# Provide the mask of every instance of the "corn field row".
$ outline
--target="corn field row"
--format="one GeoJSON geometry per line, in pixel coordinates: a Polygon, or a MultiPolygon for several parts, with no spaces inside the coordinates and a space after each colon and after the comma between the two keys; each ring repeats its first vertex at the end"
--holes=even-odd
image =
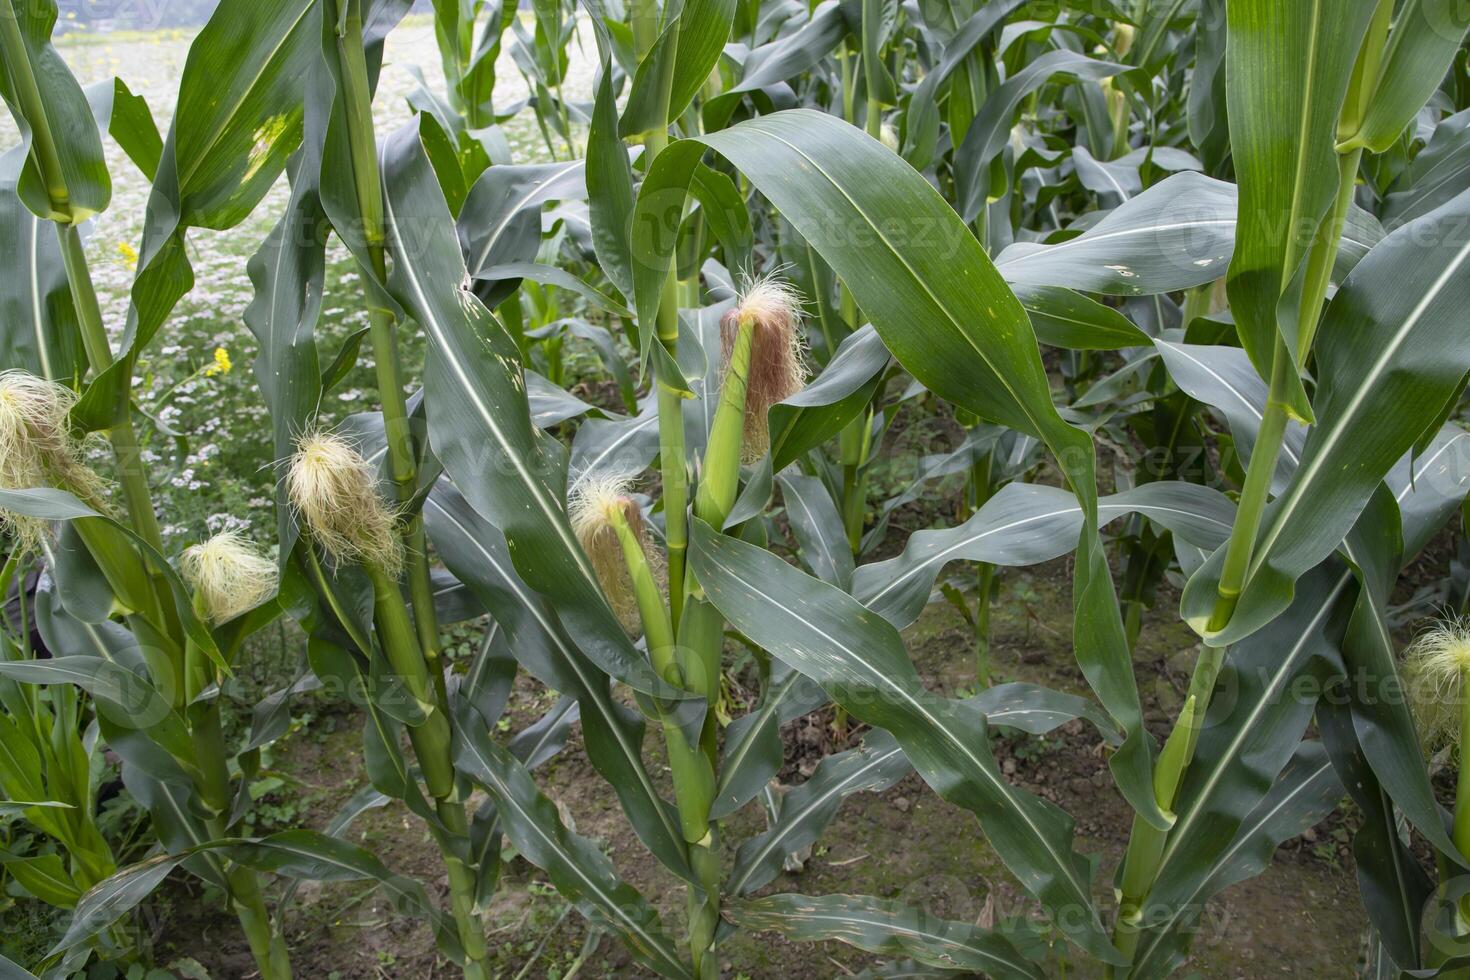
{"type": "Polygon", "coordinates": [[[1470,637],[1470,440],[1464,394],[1470,375],[1470,8],[1452,0],[601,0],[433,0],[441,79],[418,86],[397,129],[374,125],[384,45],[412,0],[223,0],[192,42],[167,127],[121,76],[83,88],[53,44],[57,0],[0,0],[0,87],[21,139],[0,158],[0,580],[8,600],[0,630],[0,872],[10,892],[65,911],[65,933],[32,963],[0,962],[0,977],[131,976],[149,960],[129,923],[168,880],[196,880],[238,926],[262,979],[291,978],[290,901],[302,881],[366,882],[431,929],[440,957],[471,979],[498,975],[484,915],[496,901],[505,849],[536,868],[595,933],[623,943],[631,973],[703,980],[731,975],[722,949],[736,931],[850,945],[873,955],[869,976],[1184,976],[1208,901],[1269,867],[1278,844],[1348,812],[1367,931],[1361,974],[1375,978],[1470,977],[1470,637]],[[275,525],[166,545],[157,450],[182,437],[137,400],[139,359],[168,342],[195,280],[193,232],[236,229],[282,186],[285,208],[247,263],[254,376],[269,419],[275,525]],[[962,922],[891,897],[770,890],[794,854],[818,840],[848,796],[885,790],[910,774],[976,819],[951,833],[985,838],[1035,912],[962,922]],[[328,827],[253,832],[251,783],[292,722],[293,696],[322,689],[353,700],[364,786],[328,827]],[[1094,738],[1133,824],[1111,879],[1079,842],[1073,815],[1011,778],[992,752],[991,732],[1035,739],[1079,721],[1094,738]],[[1063,558],[1071,575],[1069,636],[1078,693],[1000,677],[991,620],[1006,575],[1063,558]],[[573,728],[643,848],[680,884],[675,914],[635,889],[535,778],[573,728]],[[107,145],[151,183],[124,308],[104,311],[85,240],[112,197],[107,145]],[[1165,725],[1148,724],[1135,661],[1141,634],[1173,608],[1190,631],[1189,681],[1165,725]],[[931,604],[951,605],[966,623],[974,683],[954,694],[925,685],[903,637],[931,604]],[[442,859],[443,896],[350,838],[355,818],[398,805],[442,859]],[[778,800],[787,725],[819,711],[852,740],[778,800]],[[883,448],[915,411],[962,434],[893,495],[883,448]],[[287,625],[305,639],[302,671],[247,699],[238,678],[254,638],[287,625]],[[349,255],[362,327],[330,345],[319,332],[332,250],[349,255]],[[143,847],[122,852],[99,823],[98,788],[113,776],[147,813],[143,847]],[[515,739],[501,722],[521,672],[561,698],[515,739]],[[959,486],[957,506],[915,531],[892,520],[938,481],[959,486]],[[334,393],[361,366],[376,379],[375,410],[341,414],[334,393]],[[531,119],[551,161],[515,159],[504,127],[531,119]],[[574,52],[597,62],[590,100],[566,85],[574,52]],[[451,657],[443,637],[454,624],[479,624],[475,651],[451,657]],[[764,813],[764,832],[734,839],[730,819],[746,807],[764,813]],[[525,78],[524,99],[496,93],[505,58],[525,78]],[[1404,601],[1428,561],[1450,570],[1404,601]]]}

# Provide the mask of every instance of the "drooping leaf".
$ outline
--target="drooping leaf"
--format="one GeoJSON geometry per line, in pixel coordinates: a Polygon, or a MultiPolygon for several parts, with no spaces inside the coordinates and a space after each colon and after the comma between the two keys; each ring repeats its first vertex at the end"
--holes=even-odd
{"type": "Polygon", "coordinates": [[[559,891],[592,923],[612,931],[626,943],[638,961],[663,976],[682,978],[690,976],[654,911],[636,890],[619,878],[610,861],[588,840],[565,827],[554,804],[539,792],[526,769],[505,750],[490,740],[483,727],[461,713],[453,732],[456,767],[493,794],[506,834],[524,856],[548,874],[559,891]]]}
{"type": "MultiPolygon", "coordinates": [[[[894,558],[859,566],[853,578],[853,594],[870,609],[901,628],[915,621],[926,605],[935,580],[948,562],[956,560],[981,561],[1000,566],[1023,566],[1051,560],[1075,549],[1084,514],[1075,496],[1062,489],[1036,484],[1012,483],[1005,486],[965,523],[951,529],[918,531],[910,536],[902,553],[894,558]]],[[[1201,485],[1159,480],[1099,500],[1099,520],[1104,524],[1131,513],[1144,514],[1197,546],[1211,550],[1225,543],[1234,519],[1234,507],[1220,492],[1201,485]]]]}
{"type": "Polygon", "coordinates": [[[826,756],[807,780],[782,796],[777,818],[768,830],[742,843],[726,887],[730,895],[745,895],[756,891],[779,875],[785,857],[815,842],[833,819],[845,798],[857,792],[883,792],[913,769],[899,745],[889,734],[880,730],[868,734],[862,747],[826,756]]]}
{"type": "Polygon", "coordinates": [[[1044,977],[1040,966],[1024,957],[1004,933],[965,923],[940,919],[896,901],[853,895],[810,896],[787,894],[734,904],[731,913],[737,923],[748,930],[774,930],[793,940],[839,940],[870,952],[908,956],[920,962],[949,969],[970,971],[1005,980],[1044,977]]]}
{"type": "Polygon", "coordinates": [[[1131,659],[1096,521],[1095,454],[1089,437],[1063,421],[1053,404],[1033,333],[1025,313],[967,227],[927,181],[883,145],[830,115],[800,108],[761,117],[715,133],[673,143],[656,160],[641,188],[634,221],[635,291],[640,320],[650,318],[669,268],[679,225],[678,201],[666,191],[687,186],[706,146],[725,156],[757,187],[839,275],[892,354],[931,391],[986,419],[998,421],[1044,440],[1082,500],[1084,519],[1074,584],[1074,644],[1079,665],[1105,705],[1130,736],[1109,762],[1125,798],[1152,823],[1167,825],[1152,791],[1151,752],[1132,675],[1131,659]],[[924,236],[896,238],[884,230],[924,223],[924,236]]]}
{"type": "Polygon", "coordinates": [[[678,875],[690,877],[676,815],[661,797],[642,760],[643,721],[612,698],[607,680],[571,642],[548,601],[525,585],[515,573],[503,535],[473,511],[459,493],[441,483],[425,502],[424,521],[434,547],[451,570],[477,592],[508,637],[511,650],[526,669],[554,689],[578,699],[587,756],[616,792],[634,829],[651,852],[678,875]]]}
{"type": "Polygon", "coordinates": [[[391,136],[384,154],[385,222],[396,249],[390,289],[425,331],[428,341],[425,387],[430,437],[440,461],[476,511],[504,531],[518,573],[528,584],[557,603],[560,617],[584,654],[609,675],[643,693],[679,700],[682,695],[663,681],[633,649],[602,594],[588,560],[573,536],[561,495],[564,464],[559,447],[549,444],[532,427],[519,354],[504,328],[476,297],[462,288],[467,273],[444,199],[418,140],[417,129],[409,127],[391,136]]]}
{"type": "MultiPolygon", "coordinates": [[[[1204,285],[1221,278],[1234,252],[1237,235],[1238,188],[1233,184],[1188,171],[1170,176],[1110,212],[1078,236],[1053,244],[1018,242],[1007,246],[996,259],[997,270],[1014,286],[1053,286],[1114,295],[1151,295],[1204,285]]],[[[1366,211],[1351,209],[1346,221],[1335,271],[1342,276],[1382,238],[1382,230],[1366,211]]]]}
{"type": "Polygon", "coordinates": [[[1067,936],[1096,957],[1110,962],[1118,959],[1090,899],[1090,866],[1071,846],[1073,819],[1051,804],[1007,784],[988,747],[984,717],[979,711],[929,693],[923,687],[895,629],[839,590],[804,574],[764,550],[718,533],[696,520],[690,565],[712,604],[750,640],[819,683],[854,717],[892,732],[919,774],[947,799],[974,812],[1003,861],[1046,906],[1067,936]]]}

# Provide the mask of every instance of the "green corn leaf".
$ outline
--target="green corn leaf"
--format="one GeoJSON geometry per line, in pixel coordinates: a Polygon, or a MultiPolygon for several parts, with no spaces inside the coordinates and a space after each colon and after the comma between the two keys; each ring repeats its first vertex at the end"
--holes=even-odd
{"type": "Polygon", "coordinates": [[[456,962],[463,962],[463,953],[453,920],[434,905],[419,882],[393,872],[369,851],[338,837],[307,830],[286,830],[257,840],[210,842],[206,848],[225,847],[231,858],[257,870],[299,880],[326,881],[373,881],[383,891],[396,911],[429,920],[440,952],[456,962]]]}
{"type": "Polygon", "coordinates": [[[1223,550],[1190,579],[1181,604],[1182,614],[1210,645],[1227,645],[1260,628],[1290,603],[1296,579],[1336,549],[1387,472],[1431,425],[1470,367],[1470,338],[1459,326],[1458,314],[1470,300],[1470,277],[1462,273],[1470,248],[1455,232],[1470,212],[1469,192],[1436,211],[1392,233],[1353,270],[1330,304],[1316,344],[1318,387],[1315,397],[1318,421],[1309,434],[1300,464],[1289,485],[1268,507],[1236,613],[1225,629],[1211,634],[1205,627],[1215,599],[1223,550]]]}
{"type": "Polygon", "coordinates": [[[940,919],[896,901],[853,895],[810,896],[790,894],[737,903],[730,914],[741,927],[757,931],[774,930],[793,940],[811,941],[838,940],[870,952],[903,955],[932,966],[978,973],[1001,980],[1044,977],[1039,965],[1024,957],[1004,932],[987,930],[971,924],[940,919]]]}
{"type": "Polygon", "coordinates": [[[1143,728],[1130,657],[1102,545],[1096,533],[1095,458],[1090,438],[1063,421],[1051,401],[1035,338],[1024,311],[966,227],[926,181],[883,145],[829,115],[794,109],[746,122],[724,131],[674,143],[659,157],[640,191],[634,224],[635,290],[640,319],[650,317],[671,259],[679,216],[667,189],[686,186],[705,145],[722,154],[741,170],[843,279],[891,352],[933,392],[977,414],[1038,436],[1048,445],[1082,498],[1085,518],[1074,583],[1075,647],[1079,664],[1108,709],[1131,734],[1110,764],[1126,799],[1152,823],[1168,824],[1153,797],[1149,742],[1143,728]],[[897,239],[884,230],[906,228],[922,224],[923,234],[897,239]]]}
{"type": "MultiPolygon", "coordinates": [[[[1384,791],[1397,803],[1407,819],[1439,850],[1465,866],[1470,859],[1462,856],[1445,833],[1440,810],[1424,766],[1412,764],[1420,755],[1420,742],[1408,699],[1399,693],[1406,689],[1396,664],[1396,648],[1387,614],[1388,601],[1401,569],[1404,537],[1396,495],[1386,483],[1380,486],[1341,549],[1359,581],[1359,591],[1341,643],[1345,673],[1359,689],[1350,693],[1349,707],[1362,749],[1384,791]]],[[[1449,486],[1459,490],[1464,481],[1456,479],[1449,486]]],[[[1439,494],[1444,488],[1425,488],[1426,493],[1439,494]]]]}
{"type": "Polygon", "coordinates": [[[1367,760],[1354,725],[1352,709],[1339,698],[1323,698],[1317,716],[1324,743],[1343,784],[1363,814],[1363,823],[1353,836],[1355,864],[1365,911],[1378,935],[1382,953],[1404,970],[1416,969],[1421,962],[1422,912],[1434,891],[1434,885],[1400,835],[1398,814],[1391,797],[1384,789],[1367,760]]]}
{"type": "Polygon", "coordinates": [[[710,131],[722,128],[746,95],[778,84],[808,71],[830,54],[851,33],[860,32],[860,24],[854,29],[839,0],[823,0],[812,10],[810,18],[798,29],[759,47],[747,55],[741,79],[705,104],[703,111],[705,128],[710,131]]]}
{"type": "Polygon", "coordinates": [[[1470,26],[1470,10],[1452,0],[1408,0],[1398,9],[1383,60],[1380,75],[1358,132],[1349,136],[1339,149],[1363,146],[1375,153],[1382,153],[1395,142],[1441,83],[1470,26]]]}
{"type": "MultiPolygon", "coordinates": [[[[911,535],[899,557],[863,565],[855,573],[852,592],[865,605],[902,629],[916,620],[926,604],[934,583],[948,562],[956,560],[981,561],[1000,566],[1024,566],[1051,560],[1074,550],[1085,516],[1075,496],[1062,489],[1035,484],[1013,483],[1006,485],[966,522],[952,529],[918,531],[911,535]]],[[[1172,481],[1156,481],[1098,500],[1099,518],[1102,525],[1132,513],[1145,515],[1192,544],[1212,551],[1224,543],[1234,520],[1234,506],[1221,493],[1205,486],[1172,481]]]]}
{"type": "Polygon", "coordinates": [[[1028,314],[1039,343],[1075,350],[1110,350],[1147,345],[1152,339],[1117,310],[1063,287],[1018,285],[1013,290],[1028,314]]]}
{"type": "Polygon", "coordinates": [[[1465,150],[1470,144],[1470,112],[1460,112],[1445,119],[1436,126],[1427,143],[1393,184],[1384,201],[1382,217],[1386,225],[1395,226],[1411,221],[1443,205],[1470,187],[1470,154],[1465,150]]]}
{"type": "MultiPolygon", "coordinates": [[[[1155,344],[1173,381],[1192,398],[1218,409],[1228,422],[1244,468],[1252,452],[1268,394],[1266,385],[1255,371],[1246,354],[1240,348],[1171,343],[1157,339],[1155,344]]],[[[1273,479],[1273,489],[1278,491],[1285,487],[1300,460],[1307,436],[1307,429],[1298,422],[1289,421],[1273,479]]]]}
{"type": "Polygon", "coordinates": [[[776,775],[784,762],[785,747],[780,734],[783,725],[827,703],[826,692],[781,661],[774,661],[761,701],[756,708],[731,723],[726,731],[711,819],[721,819],[735,812],[760,793],[776,775]]]}
{"type": "Polygon", "coordinates": [[[601,19],[594,14],[591,18],[600,54],[600,72],[588,134],[585,174],[593,246],[599,262],[610,280],[626,298],[632,296],[632,261],[628,232],[634,204],[633,180],[628,150],[620,137],[612,63],[612,44],[601,19]]]}
{"type": "MultiPolygon", "coordinates": [[[[1178,818],[1162,857],[1157,884],[1149,902],[1156,912],[1140,941],[1137,962],[1140,970],[1157,957],[1171,957],[1185,940],[1179,936],[1203,909],[1189,897],[1213,876],[1222,850],[1287,762],[1291,746],[1301,737],[1318,706],[1316,697],[1343,668],[1337,645],[1354,605],[1354,572],[1331,560],[1303,577],[1293,606],[1264,629],[1230,648],[1221,674],[1222,689],[1236,692],[1230,704],[1201,734],[1194,761],[1179,794],[1178,818]]],[[[1402,515],[1404,539],[1421,545],[1452,515],[1470,485],[1470,470],[1464,466],[1470,435],[1450,427],[1416,463],[1412,479],[1406,462],[1389,476],[1389,490],[1402,515]]],[[[1376,711],[1391,722],[1365,743],[1383,747],[1376,755],[1409,814],[1421,821],[1436,813],[1423,766],[1412,762],[1415,747],[1412,724],[1401,720],[1402,698],[1396,695],[1376,711]]],[[[1425,830],[1442,848],[1449,842],[1437,818],[1425,830]]],[[[1392,514],[1363,519],[1366,524],[1398,524],[1392,514]]]]}
{"type": "MultiPolygon", "coordinates": [[[[295,451],[294,439],[307,430],[316,414],[324,387],[315,340],[315,328],[320,315],[325,271],[326,217],[317,194],[316,177],[320,150],[312,139],[303,148],[294,168],[291,196],[283,216],[246,266],[255,292],[243,318],[259,344],[253,372],[271,416],[273,459],[287,459],[295,451]]],[[[284,560],[292,552],[298,530],[282,484],[276,488],[279,549],[284,560]]]]}
{"type": "Polygon", "coordinates": [[[36,745],[9,715],[0,715],[0,759],[5,765],[0,771],[0,788],[10,800],[41,800],[46,798],[46,794],[41,757],[36,745]]]}
{"type": "Polygon", "coordinates": [[[637,960],[664,977],[685,978],[691,976],[662,927],[657,914],[638,892],[619,878],[610,861],[588,840],[565,827],[554,804],[541,794],[525,768],[508,752],[490,740],[476,714],[465,716],[466,704],[458,711],[454,734],[454,759],[459,769],[494,795],[505,832],[524,857],[548,873],[556,887],[592,923],[610,930],[623,939],[637,960]]]}
{"type": "Polygon", "coordinates": [[[214,663],[227,673],[231,670],[220,653],[211,632],[194,611],[191,591],[168,561],[130,529],[111,518],[98,514],[70,493],[60,490],[44,488],[19,491],[0,490],[0,507],[21,514],[46,520],[65,521],[92,519],[102,522],[130,539],[157,573],[162,575],[171,592],[176,612],[187,634],[214,663]]]}
{"type": "Polygon", "coordinates": [[[108,927],[148,897],[171,872],[188,858],[187,854],[160,854],[128,866],[91,888],[77,901],[71,923],[59,941],[48,953],[48,958],[68,950],[108,927]]]}
{"type": "Polygon", "coordinates": [[[0,955],[0,980],[36,980],[35,976],[5,956],[0,955]]]}
{"type": "Polygon", "coordinates": [[[728,40],[737,0],[685,0],[678,21],[678,40],[667,122],[671,123],[681,115],[711,75],[728,40]]]}
{"type": "Polygon", "coordinates": [[[57,908],[73,908],[82,892],[67,872],[62,857],[55,853],[25,857],[13,856],[0,852],[0,865],[24,889],[34,897],[57,908]]]}
{"type": "Polygon", "coordinates": [[[681,18],[663,21],[659,35],[635,70],[627,101],[620,118],[618,130],[623,137],[646,140],[648,133],[666,131],[668,124],[668,113],[661,97],[663,93],[668,93],[672,85],[678,53],[681,18]]]}
{"type": "Polygon", "coordinates": [[[1027,96],[1059,75],[1082,80],[1098,81],[1128,71],[1128,66],[1097,60],[1067,49],[1056,49],[1037,57],[1002,83],[989,97],[966,133],[963,142],[956,152],[956,182],[957,210],[966,222],[974,221],[985,204],[989,185],[990,164],[1004,148],[1009,139],[1016,113],[1027,96]]]}
{"type": "Polygon", "coordinates": [[[225,0],[192,43],[180,83],[179,99],[155,176],[122,347],[125,354],[97,382],[115,374],[130,378],[135,353],[150,341],[180,298],[193,286],[193,272],[184,248],[184,234],[189,227],[229,229],[247,216],[278,178],[302,137],[302,79],[308,75],[319,33],[318,5],[310,0],[225,0]]]}
{"type": "Polygon", "coordinates": [[[846,591],[850,590],[854,567],[852,554],[841,518],[830,493],[820,479],[793,472],[777,475],[792,532],[800,548],[803,560],[817,577],[846,591]]]}
{"type": "Polygon", "coordinates": [[[511,262],[534,261],[540,242],[540,208],[548,202],[555,200],[578,200],[587,195],[589,159],[547,164],[505,165],[488,168],[470,190],[458,219],[464,255],[463,262],[472,276],[490,267],[511,262]]]}
{"type": "Polygon", "coordinates": [[[883,792],[913,770],[898,743],[886,732],[879,730],[866,735],[862,747],[825,756],[808,779],[781,797],[777,817],[768,830],[744,842],[737,855],[726,889],[732,895],[745,895],[755,892],[775,878],[780,872],[786,857],[815,842],[836,815],[845,797],[860,792],[883,792]]]}
{"type": "MultiPolygon", "coordinates": [[[[1320,742],[1309,741],[1300,743],[1287,769],[1244,820],[1219,856],[1213,873],[1181,899],[1183,905],[1199,913],[1209,898],[1238,881],[1257,875],[1267,867],[1281,842],[1297,836],[1322,820],[1335,808],[1344,791],[1320,742]]],[[[1132,977],[1138,980],[1159,980],[1173,972],[1186,956],[1186,949],[1178,944],[1150,943],[1147,937],[1141,944],[1132,977]]],[[[1177,941],[1177,931],[1168,935],[1177,941]]]]}
{"type": "Polygon", "coordinates": [[[1098,958],[1111,962],[1118,958],[1090,900],[1090,863],[1072,850],[1073,819],[1052,805],[1006,783],[988,747],[984,715],[974,708],[930,694],[923,687],[895,629],[841,591],[803,574],[764,550],[718,533],[696,520],[690,564],[709,599],[733,626],[755,643],[822,685],[854,717],[892,732],[921,776],[945,798],[974,812],[1003,861],[1046,906],[1068,937],[1098,958]]]}
{"type": "Polygon", "coordinates": [[[1087,720],[1110,745],[1116,745],[1120,740],[1108,716],[1088,699],[1025,682],[1011,682],[992,686],[965,701],[966,706],[982,712],[990,725],[1016,729],[1032,735],[1044,735],[1069,721],[1079,718],[1087,720]]]}
{"type": "Polygon", "coordinates": [[[441,483],[425,502],[424,519],[428,534],[447,566],[482,598],[506,636],[516,657],[527,670],[554,689],[578,699],[588,757],[618,795],[632,826],[652,853],[678,875],[690,877],[676,815],[660,795],[642,760],[644,721],[613,699],[606,677],[574,646],[549,603],[523,583],[513,568],[504,535],[478,515],[455,489],[441,483]]]}
{"type": "Polygon", "coordinates": [[[685,696],[663,681],[633,649],[602,594],[588,560],[574,538],[560,494],[565,464],[558,447],[550,445],[531,427],[519,354],[506,330],[480,302],[463,288],[467,273],[444,199],[412,126],[391,136],[384,154],[386,228],[395,246],[391,292],[426,332],[428,343],[425,388],[430,437],[440,460],[477,512],[504,530],[518,574],[531,586],[557,603],[561,618],[585,655],[610,676],[643,693],[678,700],[685,696]]]}
{"type": "Polygon", "coordinates": [[[772,467],[776,470],[784,469],[807,452],[831,438],[870,404],[891,357],[877,333],[869,324],[845,337],[822,372],[799,392],[784,401],[772,406],[768,414],[772,467]]]}
{"type": "Polygon", "coordinates": [[[980,6],[945,46],[942,58],[936,66],[925,74],[909,101],[904,133],[903,156],[914,168],[924,170],[932,161],[939,132],[940,120],[936,98],[942,85],[969,57],[978,45],[991,35],[1012,12],[1024,5],[1025,0],[998,0],[980,6]]]}
{"type": "Polygon", "coordinates": [[[75,225],[105,210],[111,198],[111,182],[106,167],[100,135],[85,93],[50,40],[58,16],[55,0],[0,0],[0,29],[13,36],[25,57],[0,72],[0,94],[9,106],[29,150],[16,187],[22,201],[38,217],[75,225]]]}
{"type": "MultiPolygon", "coordinates": [[[[1020,242],[1007,246],[996,259],[996,267],[1012,286],[1053,286],[1120,296],[1149,295],[1197,287],[1219,279],[1235,251],[1239,197],[1236,185],[1188,171],[1170,176],[1111,211],[1082,234],[1055,244],[1020,242]]],[[[1383,236],[1382,228],[1368,212],[1352,207],[1345,223],[1335,273],[1344,276],[1383,236]]],[[[1025,291],[1017,292],[1025,302],[1025,291]]]]}
{"type": "Polygon", "coordinates": [[[77,319],[56,234],[24,204],[17,190],[25,155],[17,148],[0,157],[0,239],[12,244],[14,273],[0,278],[0,362],[9,367],[22,368],[38,376],[66,383],[84,374],[86,363],[77,319]]]}
{"type": "MultiPolygon", "coordinates": [[[[1294,314],[1277,309],[1305,259],[1315,231],[1335,199],[1338,188],[1338,159],[1334,150],[1337,123],[1357,55],[1376,3],[1357,3],[1344,8],[1314,0],[1229,0],[1227,11],[1226,85],[1232,154],[1240,189],[1238,246],[1230,263],[1228,290],[1240,340],[1261,376],[1269,379],[1277,345],[1284,339],[1287,351],[1296,358],[1298,328],[1294,314]]],[[[1299,381],[1295,382],[1290,411],[1298,418],[1309,421],[1313,412],[1299,381]]]]}
{"type": "Polygon", "coordinates": [[[64,655],[41,660],[0,662],[0,674],[31,685],[73,684],[91,694],[112,723],[121,727],[142,730],[181,761],[192,762],[195,753],[187,729],[168,699],[151,680],[111,660],[89,655],[64,655]]]}
{"type": "Polygon", "coordinates": [[[108,132],[150,182],[154,180],[163,150],[163,140],[148,104],[143,96],[133,93],[120,76],[108,82],[98,82],[109,102],[106,114],[108,132]]]}
{"type": "Polygon", "coordinates": [[[652,463],[658,452],[658,436],[657,413],[648,403],[637,417],[618,420],[589,419],[580,426],[573,440],[569,462],[569,493],[577,489],[579,485],[601,473],[618,474],[640,471],[652,463]]]}

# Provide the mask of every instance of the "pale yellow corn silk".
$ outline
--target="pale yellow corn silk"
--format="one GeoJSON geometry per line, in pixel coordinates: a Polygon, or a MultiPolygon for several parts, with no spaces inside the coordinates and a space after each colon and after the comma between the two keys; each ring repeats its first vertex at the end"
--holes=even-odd
{"type": "Polygon", "coordinates": [[[1437,747],[1458,742],[1462,700],[1467,694],[1464,685],[1466,672],[1470,670],[1470,619],[1445,619],[1419,633],[1406,651],[1405,658],[1407,691],[1427,746],[1437,747]]]}
{"type": "Polygon", "coordinates": [[[276,593],[278,582],[277,564],[262,554],[239,531],[227,530],[185,550],[180,561],[180,572],[202,602],[204,612],[212,623],[224,623],[262,604],[276,593]]]}
{"type": "Polygon", "coordinates": [[[801,296],[790,284],[773,274],[747,281],[734,308],[725,314],[721,323],[723,358],[726,370],[742,320],[755,325],[748,373],[742,458],[744,462],[756,462],[769,450],[768,412],[771,406],[798,393],[806,383],[807,373],[804,338],[801,329],[801,296]]]}
{"type": "Polygon", "coordinates": [[[317,430],[299,437],[285,478],[288,498],[311,538],[338,564],[370,564],[396,576],[402,567],[403,555],[394,512],[377,491],[375,470],[350,441],[338,434],[317,430]]]}
{"type": "MultiPolygon", "coordinates": [[[[50,486],[68,491],[99,511],[106,508],[106,482],[84,462],[84,443],[72,435],[68,414],[77,401],[77,394],[68,387],[18,369],[0,372],[0,488],[14,491],[50,486]]],[[[46,526],[45,521],[0,510],[0,527],[15,537],[23,549],[37,548],[46,526]]]]}
{"type": "Polygon", "coordinates": [[[661,577],[662,558],[653,546],[637,502],[628,493],[631,478],[621,475],[593,475],[579,481],[572,491],[569,502],[569,515],[572,527],[614,612],[626,630],[632,635],[639,634],[641,621],[632,582],[619,538],[613,524],[613,518],[620,513],[634,533],[657,578],[661,577]]]}

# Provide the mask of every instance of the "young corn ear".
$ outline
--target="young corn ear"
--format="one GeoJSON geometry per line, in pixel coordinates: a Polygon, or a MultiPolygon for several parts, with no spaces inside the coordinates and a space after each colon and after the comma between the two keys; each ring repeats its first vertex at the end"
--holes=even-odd
{"type": "Polygon", "coordinates": [[[749,322],[754,328],[746,393],[742,461],[753,462],[764,456],[769,448],[768,412],[771,406],[801,391],[807,376],[803,340],[800,330],[800,296],[791,285],[773,276],[765,276],[748,282],[735,307],[722,317],[721,330],[724,362],[727,370],[741,322],[749,322]]]}
{"type": "MultiPolygon", "coordinates": [[[[78,396],[68,387],[19,370],[0,372],[0,489],[21,490],[50,486],[69,491],[93,507],[105,508],[105,481],[84,462],[83,443],[72,435],[68,416],[78,396]]],[[[0,527],[15,537],[23,549],[38,547],[46,522],[0,510],[0,527]]]]}
{"type": "Polygon", "coordinates": [[[194,590],[202,612],[213,623],[224,623],[268,600],[277,591],[278,575],[276,564],[258,551],[237,531],[227,530],[185,550],[180,560],[180,572],[194,590]]]}
{"type": "Polygon", "coordinates": [[[569,515],[574,533],[587,556],[615,614],[628,633],[637,635],[641,621],[636,597],[619,537],[614,525],[614,517],[620,515],[634,533],[650,563],[658,568],[658,551],[652,546],[638,503],[627,494],[629,481],[625,476],[591,477],[578,484],[569,501],[569,515]]]}
{"type": "Polygon", "coordinates": [[[1436,623],[1416,637],[1405,653],[1408,691],[1426,745],[1433,747],[1454,745],[1458,751],[1466,675],[1470,668],[1470,620],[1448,619],[1436,623]]]}
{"type": "Polygon", "coordinates": [[[403,564],[402,546],[394,513],[376,490],[376,476],[373,467],[347,439],[335,433],[312,431],[299,438],[286,475],[286,489],[293,508],[315,542],[323,548],[334,563],[367,563],[396,578],[403,564]]]}

